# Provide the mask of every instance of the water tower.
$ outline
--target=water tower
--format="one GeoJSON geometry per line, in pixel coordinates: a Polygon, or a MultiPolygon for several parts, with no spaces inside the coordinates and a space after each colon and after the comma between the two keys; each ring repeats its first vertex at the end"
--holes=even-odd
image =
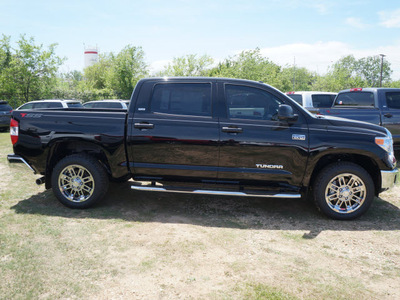
{"type": "Polygon", "coordinates": [[[98,51],[97,47],[98,46],[94,47],[88,46],[90,47],[85,47],[84,52],[84,66],[85,68],[91,66],[96,63],[98,62],[98,51]]]}

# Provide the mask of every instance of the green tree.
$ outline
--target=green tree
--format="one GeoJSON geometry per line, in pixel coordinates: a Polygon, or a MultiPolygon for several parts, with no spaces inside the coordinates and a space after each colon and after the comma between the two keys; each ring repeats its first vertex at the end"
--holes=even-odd
{"type": "Polygon", "coordinates": [[[281,86],[283,92],[294,91],[311,91],[313,86],[317,79],[317,75],[313,72],[310,71],[305,68],[293,67],[286,67],[282,69],[280,74],[282,83],[282,88],[281,86]]]}
{"type": "Polygon", "coordinates": [[[179,57],[175,57],[172,62],[168,64],[164,71],[158,73],[157,76],[180,76],[184,77],[189,76],[207,76],[209,67],[214,63],[213,59],[207,55],[203,55],[199,57],[195,54],[190,54],[185,56],[179,57]]]}
{"type": "Polygon", "coordinates": [[[115,56],[112,57],[112,63],[111,70],[107,84],[109,88],[114,90],[118,98],[125,99],[129,99],[136,84],[139,80],[145,77],[148,73],[147,65],[144,59],[145,54],[141,47],[137,47],[129,45],[123,49],[115,56]]]}
{"type": "MultiPolygon", "coordinates": [[[[313,86],[313,88],[327,91],[332,91],[336,92],[345,89],[357,87],[379,87],[380,81],[381,61],[378,56],[373,56],[362,58],[358,60],[352,55],[350,55],[340,59],[331,67],[326,75],[319,77],[313,86]]],[[[390,81],[390,76],[392,72],[390,68],[390,63],[384,60],[383,69],[383,84],[387,85],[390,81]]]]}
{"type": "Polygon", "coordinates": [[[284,85],[280,73],[282,68],[261,55],[260,49],[256,48],[255,50],[244,51],[233,57],[227,59],[209,72],[210,76],[247,79],[257,81],[262,81],[279,89],[282,89],[284,85]]]}
{"type": "Polygon", "coordinates": [[[129,99],[138,80],[144,77],[148,74],[147,65],[144,60],[144,52],[141,47],[136,47],[129,45],[116,54],[111,53],[100,55],[98,63],[84,69],[84,79],[78,88],[87,95],[92,94],[93,99],[118,98],[125,99],[129,99]]]}
{"type": "Polygon", "coordinates": [[[1,73],[1,83],[4,84],[2,93],[7,95],[7,99],[11,101],[14,107],[28,101],[45,98],[51,96],[51,91],[56,84],[57,71],[63,60],[55,54],[56,44],[52,44],[46,49],[41,45],[36,45],[33,37],[27,39],[23,34],[17,44],[18,48],[12,49],[9,43],[10,37],[3,37],[2,42],[1,60],[5,67],[1,73]]]}

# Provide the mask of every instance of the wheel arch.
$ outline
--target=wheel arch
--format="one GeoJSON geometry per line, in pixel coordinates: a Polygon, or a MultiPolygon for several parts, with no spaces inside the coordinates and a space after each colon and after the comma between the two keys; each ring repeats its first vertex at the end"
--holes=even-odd
{"type": "Polygon", "coordinates": [[[76,154],[86,154],[93,157],[101,163],[109,176],[112,176],[112,171],[109,162],[108,156],[105,150],[101,146],[94,143],[83,141],[58,141],[51,146],[47,160],[45,177],[46,175],[46,189],[51,188],[51,179],[53,170],[57,163],[64,158],[71,155],[76,154]]]}
{"type": "Polygon", "coordinates": [[[350,162],[360,166],[368,172],[372,179],[374,183],[376,197],[379,194],[381,182],[380,168],[373,159],[367,156],[359,154],[353,154],[343,153],[341,154],[328,154],[320,158],[315,165],[309,181],[308,187],[312,189],[315,181],[318,175],[322,169],[331,164],[338,162],[350,162]]]}

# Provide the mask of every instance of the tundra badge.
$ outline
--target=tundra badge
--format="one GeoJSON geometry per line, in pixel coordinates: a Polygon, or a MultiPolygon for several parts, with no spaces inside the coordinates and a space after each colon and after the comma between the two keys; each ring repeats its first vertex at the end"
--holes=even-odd
{"type": "Polygon", "coordinates": [[[304,135],[296,134],[292,134],[292,140],[306,140],[306,136],[304,135]]]}

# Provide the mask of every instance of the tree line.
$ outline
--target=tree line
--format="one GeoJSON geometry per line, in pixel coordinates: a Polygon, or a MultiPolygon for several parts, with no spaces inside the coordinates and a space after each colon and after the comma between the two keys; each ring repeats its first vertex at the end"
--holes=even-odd
{"type": "Polygon", "coordinates": [[[149,66],[145,60],[145,53],[141,47],[128,45],[118,53],[110,53],[100,54],[98,63],[86,68],[81,72],[76,70],[64,73],[59,72],[60,66],[65,62],[65,58],[58,57],[55,52],[57,44],[52,44],[46,47],[35,42],[34,38],[27,38],[23,34],[17,42],[15,47],[11,47],[11,37],[3,35],[0,41],[0,99],[9,101],[12,106],[16,107],[28,101],[39,99],[79,99],[83,101],[105,99],[129,99],[138,80],[145,77],[156,76],[197,76],[238,78],[265,82],[284,92],[291,91],[309,91],[313,90],[338,92],[343,89],[357,87],[376,87],[380,86],[382,73],[382,86],[389,87],[400,87],[400,81],[395,81],[391,79],[392,72],[390,63],[386,60],[382,62],[379,56],[373,56],[357,59],[351,55],[343,57],[331,65],[325,75],[320,75],[307,69],[294,66],[280,66],[262,55],[259,48],[243,51],[239,54],[231,56],[216,64],[212,57],[205,55],[190,54],[180,57],[176,57],[161,71],[154,74],[149,71],[149,66]]]}

